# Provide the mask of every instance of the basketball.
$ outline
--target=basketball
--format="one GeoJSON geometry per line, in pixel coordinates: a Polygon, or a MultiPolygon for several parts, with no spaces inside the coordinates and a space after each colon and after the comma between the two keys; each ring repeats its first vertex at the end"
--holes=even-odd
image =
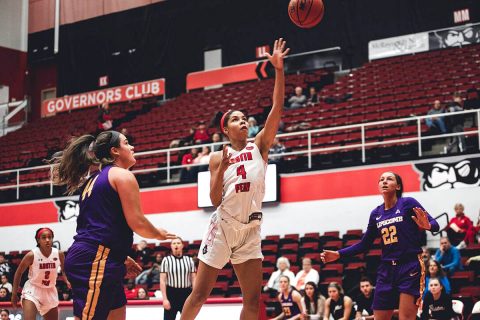
{"type": "Polygon", "coordinates": [[[322,0],[291,0],[289,4],[288,10],[289,16],[293,23],[302,28],[311,28],[318,24],[322,20],[324,13],[324,5],[322,0]]]}

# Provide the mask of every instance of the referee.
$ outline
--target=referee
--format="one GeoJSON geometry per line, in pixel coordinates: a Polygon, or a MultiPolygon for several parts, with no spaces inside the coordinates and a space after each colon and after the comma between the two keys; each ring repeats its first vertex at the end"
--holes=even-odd
{"type": "Polygon", "coordinates": [[[183,240],[179,237],[172,240],[171,245],[172,255],[165,257],[162,261],[160,269],[160,288],[163,296],[164,318],[166,320],[175,320],[177,312],[181,312],[185,302],[190,293],[191,293],[196,274],[196,271],[193,259],[188,256],[183,256],[183,240]]]}

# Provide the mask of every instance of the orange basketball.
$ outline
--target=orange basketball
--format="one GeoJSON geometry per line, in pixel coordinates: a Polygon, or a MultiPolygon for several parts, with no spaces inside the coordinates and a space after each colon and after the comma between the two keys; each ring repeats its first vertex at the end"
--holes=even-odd
{"type": "Polygon", "coordinates": [[[302,28],[311,28],[318,24],[322,20],[324,13],[324,5],[322,0],[291,0],[289,4],[288,11],[291,20],[298,26],[302,28]]]}

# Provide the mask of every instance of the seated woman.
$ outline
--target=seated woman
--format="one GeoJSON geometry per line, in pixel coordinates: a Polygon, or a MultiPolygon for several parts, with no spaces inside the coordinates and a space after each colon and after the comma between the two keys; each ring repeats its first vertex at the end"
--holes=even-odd
{"type": "Polygon", "coordinates": [[[269,291],[275,294],[279,291],[279,284],[281,276],[287,276],[292,284],[293,280],[294,282],[295,277],[294,273],[289,270],[290,266],[289,260],[285,257],[279,257],[276,262],[277,270],[272,273],[267,283],[263,289],[264,292],[269,291]]]}
{"type": "Polygon", "coordinates": [[[476,231],[476,229],[473,223],[469,217],[465,215],[464,211],[464,207],[462,203],[457,203],[454,207],[455,212],[456,216],[451,219],[446,231],[449,239],[452,245],[457,246],[458,249],[463,249],[468,245],[474,242],[476,231]]]}
{"type": "Polygon", "coordinates": [[[436,278],[441,282],[442,286],[448,295],[449,294],[450,294],[451,289],[449,281],[442,269],[440,263],[432,259],[428,262],[428,265],[425,282],[425,286],[426,288],[424,292],[423,297],[424,299],[429,289],[429,283],[430,279],[435,278],[436,278]]]}
{"type": "Polygon", "coordinates": [[[335,320],[341,319],[344,320],[354,319],[354,313],[352,309],[353,303],[351,298],[345,295],[342,287],[336,282],[331,282],[328,287],[328,292],[329,298],[326,299],[325,305],[324,320],[329,320],[331,315],[335,320]]]}
{"type": "Polygon", "coordinates": [[[303,315],[305,315],[303,319],[316,320],[320,320],[323,318],[325,306],[325,296],[321,295],[316,284],[313,282],[307,282],[305,286],[305,294],[301,300],[302,308],[304,311],[303,315]]]}
{"type": "Polygon", "coordinates": [[[449,320],[455,317],[452,307],[452,300],[450,295],[445,292],[444,288],[438,278],[431,278],[428,286],[429,290],[424,299],[421,317],[422,320],[429,320],[433,319],[438,320],[449,320]]]}
{"type": "Polygon", "coordinates": [[[281,304],[282,308],[282,313],[276,317],[271,320],[294,320],[301,319],[303,311],[301,303],[301,294],[297,291],[292,288],[289,277],[284,275],[280,277],[279,286],[279,292],[278,299],[281,304]]]}

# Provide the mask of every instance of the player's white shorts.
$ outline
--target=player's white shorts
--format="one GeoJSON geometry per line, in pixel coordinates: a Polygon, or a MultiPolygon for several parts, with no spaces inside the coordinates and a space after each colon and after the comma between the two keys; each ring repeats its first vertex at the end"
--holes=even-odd
{"type": "Polygon", "coordinates": [[[58,306],[59,302],[58,297],[58,293],[56,287],[48,288],[43,288],[32,285],[29,281],[26,281],[22,290],[22,300],[25,299],[31,301],[35,304],[37,309],[41,316],[45,315],[49,311],[54,308],[58,306]]]}
{"type": "Polygon", "coordinates": [[[261,235],[260,233],[261,227],[259,223],[255,223],[239,226],[235,224],[232,220],[228,221],[219,217],[218,213],[214,212],[211,217],[207,231],[204,236],[199,251],[198,258],[206,264],[217,269],[222,269],[226,263],[230,260],[232,264],[239,264],[251,259],[263,259],[261,248],[261,235]]]}

